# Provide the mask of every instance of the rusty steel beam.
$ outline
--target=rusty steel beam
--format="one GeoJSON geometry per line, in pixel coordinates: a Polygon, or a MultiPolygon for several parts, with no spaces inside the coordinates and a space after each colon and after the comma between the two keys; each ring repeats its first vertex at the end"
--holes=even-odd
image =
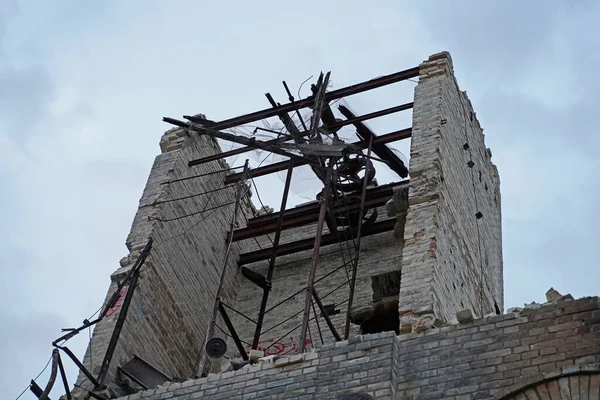
{"type": "MultiPolygon", "coordinates": [[[[269,262],[268,272],[266,278],[268,282],[272,281],[277,254],[276,253],[280,240],[282,223],[285,217],[285,210],[287,203],[292,176],[293,175],[294,161],[292,160],[289,165],[280,208],[283,212],[280,212],[275,228],[275,236],[272,248],[273,250],[269,262]]],[[[264,289],[262,297],[252,345],[252,349],[257,350],[261,333],[261,332],[270,291],[270,287],[264,289]]],[[[233,239],[235,242],[235,231],[233,234],[233,239]]]]}
{"type": "MultiPolygon", "coordinates": [[[[414,103],[412,102],[367,114],[333,124],[327,127],[329,131],[334,131],[344,126],[350,125],[358,122],[368,120],[413,108],[414,103]]],[[[242,147],[237,149],[236,149],[198,159],[192,160],[188,162],[188,166],[190,167],[236,155],[245,153],[256,149],[249,147],[242,147]]],[[[287,137],[273,139],[265,142],[265,143],[272,144],[283,143],[286,141],[292,140],[292,137],[286,136],[287,137]]],[[[305,127],[305,132],[298,132],[298,136],[303,136],[307,133],[305,127]]],[[[277,107],[277,103],[272,106],[277,107]]]]}
{"type": "MultiPolygon", "coordinates": [[[[271,117],[276,116],[281,113],[292,111],[314,105],[314,96],[310,96],[304,99],[282,105],[275,108],[270,108],[218,122],[212,124],[205,120],[199,117],[189,116],[185,116],[185,118],[197,123],[202,124],[213,129],[221,130],[257,121],[271,117]]],[[[419,76],[419,66],[409,69],[356,84],[325,93],[323,101],[327,102],[374,89],[419,76]]]]}
{"type": "MultiPolygon", "coordinates": [[[[312,294],[321,312],[321,314],[325,320],[327,325],[329,328],[336,341],[340,341],[342,340],[340,336],[326,311],[322,302],[316,290],[314,288],[312,294]]],[[[315,318],[317,322],[318,319],[315,312],[315,318]]],[[[313,307],[314,310],[314,304],[313,307]]]]}
{"type": "MultiPolygon", "coordinates": [[[[284,230],[306,225],[317,222],[318,216],[318,203],[312,203],[307,207],[301,207],[303,212],[295,212],[296,209],[286,210],[286,215],[280,225],[282,231],[284,230]],[[288,211],[292,216],[287,215],[288,211]]],[[[248,226],[234,231],[233,241],[239,241],[266,234],[276,232],[278,228],[278,224],[277,220],[271,219],[262,219],[257,222],[249,219],[248,226]]],[[[375,191],[372,193],[367,192],[367,194],[364,206],[368,209],[382,206],[390,199],[393,194],[393,187],[408,185],[408,181],[403,181],[386,187],[385,190],[375,191]]],[[[333,208],[333,214],[359,211],[361,206],[359,201],[349,204],[333,208]]],[[[273,213],[279,217],[281,213],[273,213]]]]}
{"type": "MultiPolygon", "coordinates": [[[[315,238],[314,237],[280,245],[277,250],[277,256],[281,256],[295,253],[314,248],[315,238]]],[[[361,236],[364,237],[393,230],[397,219],[389,219],[383,221],[377,222],[371,225],[363,227],[361,236]]],[[[241,254],[239,260],[238,265],[244,265],[267,259],[271,256],[272,248],[266,248],[264,249],[241,254]]],[[[338,242],[338,235],[332,234],[327,234],[322,237],[321,242],[321,246],[331,245],[338,242]]],[[[345,237],[350,238],[356,236],[356,229],[349,229],[344,231],[340,231],[340,237],[345,237]]]]}
{"type": "MultiPolygon", "coordinates": [[[[383,144],[375,143],[377,135],[363,123],[359,121],[354,122],[358,136],[362,138],[365,141],[369,141],[372,137],[373,141],[373,152],[382,159],[388,162],[389,167],[400,176],[404,178],[408,176],[408,168],[404,164],[404,163],[393,151],[383,144]]],[[[356,116],[346,107],[340,104],[339,108],[340,112],[349,120],[356,119],[356,116]]]]}
{"type": "Polygon", "coordinates": [[[222,303],[219,302],[218,308],[221,315],[239,352],[242,357],[245,361],[249,361],[249,357],[230,319],[222,303]]]}
{"type": "MultiPolygon", "coordinates": [[[[366,202],[367,181],[365,178],[363,185],[360,202],[360,208],[358,222],[356,245],[356,250],[354,260],[350,285],[350,290],[348,300],[348,306],[344,334],[344,339],[347,340],[349,336],[350,322],[350,317],[354,294],[357,273],[357,269],[360,255],[360,249],[363,219],[366,202]]],[[[373,135],[370,139],[367,156],[371,156],[373,135]]],[[[367,165],[365,172],[365,176],[368,176],[369,165],[367,165]]]]}
{"type": "MultiPolygon", "coordinates": [[[[403,181],[386,184],[369,188],[366,195],[367,199],[372,199],[378,197],[392,196],[394,188],[398,186],[406,186],[409,184],[409,180],[403,180],[403,181]]],[[[317,213],[319,208],[318,201],[313,202],[285,210],[286,218],[296,217],[308,213],[317,213]]],[[[264,225],[270,223],[279,217],[279,212],[274,212],[272,213],[252,218],[248,220],[248,226],[253,227],[263,226],[264,225]]]]}
{"type": "MultiPolygon", "coordinates": [[[[394,131],[381,136],[373,137],[373,145],[382,145],[403,139],[411,138],[412,128],[408,128],[402,130],[394,131]]],[[[285,170],[288,169],[289,161],[283,161],[281,162],[275,163],[254,169],[249,170],[250,176],[254,178],[285,170]]],[[[242,175],[241,173],[235,173],[227,176],[224,181],[226,185],[232,183],[239,181],[242,175]]],[[[363,140],[352,143],[352,145],[363,149],[367,148],[368,144],[368,140],[363,140]]],[[[303,166],[309,164],[304,160],[295,160],[295,167],[303,166]]]]}
{"type": "MultiPolygon", "coordinates": [[[[221,297],[225,281],[225,277],[227,272],[227,265],[232,248],[232,237],[233,229],[237,221],[238,214],[240,207],[240,203],[245,180],[244,180],[237,185],[236,196],[234,211],[231,219],[229,232],[227,236],[225,252],[221,266],[221,270],[218,287],[215,295],[211,319],[210,318],[202,349],[201,356],[197,366],[197,371],[196,375],[200,377],[203,375],[206,364],[208,360],[208,354],[206,348],[209,340],[213,338],[215,325],[216,325],[217,315],[221,301],[221,297]]],[[[247,174],[249,161],[247,158],[244,165],[244,174],[247,174]]]]}
{"type": "Polygon", "coordinates": [[[342,121],[341,121],[326,127],[330,131],[334,131],[344,126],[350,125],[359,122],[380,117],[413,108],[414,104],[413,102],[408,103],[389,108],[374,112],[366,114],[342,121]]]}
{"type": "MultiPolygon", "coordinates": [[[[320,201],[320,207],[316,234],[313,243],[313,253],[311,261],[311,267],[307,281],[307,285],[302,326],[301,327],[299,352],[303,354],[305,346],[305,341],[310,315],[310,306],[312,301],[312,297],[314,289],[314,282],[318,263],[320,248],[322,244],[323,231],[327,209],[327,205],[331,198],[332,184],[332,178],[334,159],[330,158],[325,180],[325,184],[320,201]]],[[[318,110],[320,115],[320,110],[318,110]]]]}

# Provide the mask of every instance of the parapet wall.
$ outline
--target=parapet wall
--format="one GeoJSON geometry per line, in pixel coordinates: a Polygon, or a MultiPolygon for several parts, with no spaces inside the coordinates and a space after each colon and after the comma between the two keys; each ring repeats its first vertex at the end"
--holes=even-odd
{"type": "Polygon", "coordinates": [[[495,312],[500,313],[503,308],[503,294],[500,183],[497,169],[491,161],[491,152],[485,145],[483,132],[465,92],[461,92],[453,74],[452,61],[448,53],[439,53],[420,65],[419,82],[415,90],[411,146],[409,206],[406,219],[399,308],[402,330],[411,331],[419,317],[439,318],[450,322],[458,310],[470,309],[479,317],[495,312]]]}
{"type": "MultiPolygon", "coordinates": [[[[191,135],[181,128],[167,131],[161,141],[162,154],[156,157],[126,243],[131,253],[121,261],[121,266],[112,275],[106,302],[110,298],[150,237],[154,239],[152,250],[143,267],[112,360],[105,383],[119,391],[114,383],[120,379],[116,367],[121,367],[136,355],[172,378],[187,379],[195,376],[201,349],[210,317],[222,267],[227,233],[234,212],[235,187],[229,187],[219,191],[230,168],[222,161],[216,161],[192,168],[188,167],[188,161],[221,152],[216,141],[208,136],[191,135]],[[181,180],[196,175],[204,176],[181,180]]],[[[84,365],[97,377],[118,317],[123,295],[103,321],[96,325],[84,359],[84,365]]],[[[227,268],[224,296],[225,301],[234,301],[239,278],[236,267],[238,255],[243,245],[234,244],[227,268]]],[[[248,193],[243,198],[238,219],[241,227],[254,211],[248,193]]],[[[91,384],[81,373],[77,384],[91,390],[91,384]]]]}
{"type": "Polygon", "coordinates": [[[592,297],[541,306],[540,308],[479,319],[467,324],[458,324],[432,329],[427,332],[395,335],[391,332],[353,337],[348,341],[323,346],[316,352],[282,358],[270,363],[248,366],[237,371],[210,375],[206,378],[175,383],[149,391],[137,393],[120,400],[132,400],[142,398],[149,400],[170,399],[176,400],[201,399],[211,400],[276,399],[342,399],[346,393],[366,393],[378,399],[506,399],[528,390],[558,390],[559,397],[542,397],[538,398],[560,398],[560,393],[564,393],[564,380],[582,382],[581,387],[569,388],[589,396],[581,399],[598,399],[600,394],[600,298],[592,297]]]}

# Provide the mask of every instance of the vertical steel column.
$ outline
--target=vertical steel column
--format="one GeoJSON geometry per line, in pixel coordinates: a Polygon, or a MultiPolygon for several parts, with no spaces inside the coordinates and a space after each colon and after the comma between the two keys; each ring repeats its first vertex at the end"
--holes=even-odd
{"type": "MultiPolygon", "coordinates": [[[[285,183],[276,230],[272,249],[272,253],[269,261],[269,265],[266,280],[271,282],[275,265],[277,250],[281,234],[281,226],[284,218],[287,202],[294,166],[294,160],[290,160],[285,183]]],[[[259,341],[266,308],[269,295],[269,289],[264,288],[256,327],[252,345],[252,349],[257,349],[259,341]]]]}
{"type": "Polygon", "coordinates": [[[237,219],[242,192],[242,187],[244,187],[248,170],[249,159],[246,159],[243,172],[243,178],[240,182],[237,188],[234,212],[231,221],[226,244],[226,250],[222,267],[218,288],[216,294],[211,317],[203,345],[201,349],[201,356],[196,373],[197,377],[201,377],[207,360],[206,345],[209,339],[213,338],[215,325],[220,303],[220,298],[224,282],[227,269],[227,264],[232,245],[233,233],[237,219]]]}
{"type": "MultiPolygon", "coordinates": [[[[367,180],[369,164],[367,163],[361,196],[361,200],[357,232],[356,250],[356,254],[352,271],[352,275],[350,287],[348,306],[347,310],[344,334],[344,339],[348,339],[350,327],[350,318],[353,301],[357,271],[358,264],[360,253],[362,223],[364,215],[364,207],[367,185],[367,180]]],[[[373,136],[369,137],[369,144],[367,154],[368,159],[371,155],[373,136]]]]}
{"type": "Polygon", "coordinates": [[[310,314],[310,308],[313,295],[314,280],[315,278],[321,241],[328,202],[331,194],[331,185],[333,165],[333,159],[330,159],[325,179],[325,185],[321,202],[317,230],[315,237],[314,248],[308,280],[305,300],[303,320],[301,327],[300,340],[300,353],[304,352],[305,346],[305,342],[310,314]]]}
{"type": "Polygon", "coordinates": [[[65,387],[66,396],[67,400],[72,400],[72,396],[71,395],[69,386],[66,373],[65,372],[63,364],[59,353],[58,356],[58,360],[57,358],[59,370],[63,383],[64,389],[65,387]]]}

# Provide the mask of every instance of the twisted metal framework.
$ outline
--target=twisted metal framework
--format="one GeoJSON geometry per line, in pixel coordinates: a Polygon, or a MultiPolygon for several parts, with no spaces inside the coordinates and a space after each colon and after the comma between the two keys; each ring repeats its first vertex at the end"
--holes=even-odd
{"type": "MultiPolygon", "coordinates": [[[[316,307],[337,342],[349,336],[350,318],[360,254],[361,237],[393,229],[394,222],[390,220],[377,222],[377,208],[390,198],[393,185],[382,189],[367,187],[373,182],[376,172],[372,160],[381,161],[403,178],[407,178],[408,170],[404,162],[385,145],[393,141],[410,137],[410,128],[377,137],[362,121],[413,108],[413,103],[404,104],[356,117],[345,105],[338,108],[346,120],[336,119],[329,102],[351,95],[418,76],[418,67],[333,91],[327,92],[330,74],[320,74],[315,84],[311,86],[312,96],[296,101],[284,81],[283,85],[291,102],[284,105],[278,104],[268,92],[266,96],[272,108],[219,122],[210,121],[198,116],[183,116],[187,121],[164,117],[164,121],[191,131],[240,144],[246,146],[216,155],[189,161],[191,167],[257,149],[284,156],[288,160],[229,175],[224,179],[227,184],[280,171],[287,170],[279,212],[249,220],[246,227],[235,230],[228,238],[232,241],[242,240],[274,232],[272,247],[242,254],[239,261],[242,275],[263,290],[256,319],[242,313],[229,305],[221,303],[221,315],[242,357],[248,359],[241,340],[226,313],[225,307],[256,325],[250,349],[257,349],[261,336],[302,314],[302,323],[285,334],[283,338],[300,327],[299,350],[303,352],[310,320],[316,320],[321,342],[323,336],[316,311],[316,307]],[[267,309],[269,294],[276,282],[272,282],[277,256],[314,249],[306,286],[267,309]],[[323,184],[323,190],[317,194],[318,204],[308,206],[305,212],[286,208],[294,168],[307,164],[323,184]],[[287,132],[262,129],[277,134],[276,138],[263,141],[222,131],[272,117],[277,117],[287,132]],[[323,303],[323,299],[345,286],[349,286],[348,308],[343,334],[338,333],[323,303]],[[321,246],[339,243],[344,263],[326,275],[316,279],[321,246]],[[303,292],[305,297],[303,309],[268,328],[263,327],[265,315],[303,292]],[[281,231],[314,222],[318,223],[315,237],[281,245],[281,231]],[[317,282],[340,270],[346,270],[346,279],[330,292],[320,295],[314,286],[317,282]],[[353,124],[361,141],[349,145],[338,138],[339,128],[353,124]],[[268,270],[264,276],[244,266],[259,260],[268,260],[268,270]],[[299,111],[306,107],[312,108],[312,113],[308,126],[299,111]],[[349,261],[344,257],[343,242],[349,253],[349,261]],[[298,117],[300,128],[290,115],[290,111],[298,117]],[[322,231],[326,224],[329,232],[326,236],[322,231]]],[[[204,371],[204,361],[198,367],[199,377],[204,371]]],[[[210,327],[205,344],[214,335],[210,327]]]]}

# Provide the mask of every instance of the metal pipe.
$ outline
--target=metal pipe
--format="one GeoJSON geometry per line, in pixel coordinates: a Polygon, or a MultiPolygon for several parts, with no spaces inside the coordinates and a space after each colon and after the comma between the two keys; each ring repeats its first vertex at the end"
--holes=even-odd
{"type": "MultiPolygon", "coordinates": [[[[237,216],[242,193],[242,189],[245,185],[243,179],[238,186],[236,194],[235,207],[227,237],[225,254],[218,286],[216,294],[211,317],[203,345],[201,349],[201,355],[196,374],[199,378],[202,376],[207,359],[206,345],[209,339],[213,338],[214,332],[214,327],[216,323],[217,314],[219,309],[220,298],[224,283],[227,268],[227,264],[232,245],[233,231],[237,220],[237,216]]],[[[249,160],[247,158],[244,165],[244,176],[247,176],[249,160]]]]}
{"type": "Polygon", "coordinates": [[[52,353],[52,358],[51,373],[47,384],[45,388],[39,397],[40,400],[50,400],[48,396],[55,382],[57,374],[58,366],[59,353],[58,349],[54,349],[52,353]]]}
{"type": "MultiPolygon", "coordinates": [[[[415,105],[411,102],[382,110],[358,116],[327,126],[327,130],[334,131],[344,126],[371,119],[410,109],[415,105]]],[[[194,160],[188,162],[188,166],[193,166],[244,153],[254,150],[252,147],[242,147],[240,148],[217,154],[194,160]]],[[[285,142],[294,139],[287,135],[285,138],[278,138],[270,140],[264,143],[273,144],[283,143],[285,142]]],[[[299,132],[296,128],[294,133],[300,137],[305,135],[309,132],[297,109],[296,111],[303,125],[304,132],[299,132]]],[[[289,120],[283,121],[282,117],[280,114],[280,117],[289,131],[289,122],[291,119],[284,114],[289,120]]],[[[275,108],[279,105],[273,101],[272,104],[275,108]]]]}
{"type": "Polygon", "coordinates": [[[136,269],[132,276],[124,299],[119,314],[117,321],[110,340],[108,346],[105,356],[102,363],[98,377],[98,383],[103,384],[109,369],[110,363],[120,336],[128,311],[136,287],[139,274],[139,269],[136,269]]]}
{"type": "MultiPolygon", "coordinates": [[[[194,123],[190,123],[187,128],[194,131],[221,139],[245,145],[254,148],[267,151],[294,159],[310,162],[303,157],[283,150],[278,146],[270,144],[267,142],[256,140],[256,138],[248,138],[246,137],[223,132],[194,123]]],[[[320,167],[317,164],[316,167],[320,167]]]]}
{"type": "MultiPolygon", "coordinates": [[[[409,69],[356,84],[328,92],[324,95],[324,100],[328,102],[345,97],[374,89],[419,76],[419,66],[409,69]]],[[[310,97],[280,106],[276,108],[263,110],[221,121],[211,126],[216,129],[224,129],[245,124],[274,116],[282,112],[288,112],[314,105],[314,95],[310,97]]],[[[201,122],[206,123],[208,122],[200,118],[192,117],[195,122],[201,122]]]]}
{"type": "Polygon", "coordinates": [[[39,399],[43,391],[39,385],[32,379],[30,382],[30,386],[29,388],[32,393],[39,399]]]}
{"type": "Polygon", "coordinates": [[[76,365],[79,369],[90,381],[94,386],[98,388],[102,386],[91,373],[77,358],[72,352],[71,350],[66,347],[61,346],[54,344],[52,345],[61,350],[65,352],[71,359],[76,365]]]}
{"type": "MultiPolygon", "coordinates": [[[[273,275],[277,254],[277,250],[281,235],[281,227],[284,218],[294,166],[294,161],[290,160],[285,183],[280,209],[279,217],[277,223],[273,245],[266,278],[268,282],[271,282],[273,275]]],[[[259,310],[258,319],[256,326],[252,345],[252,349],[257,349],[259,341],[270,289],[264,288],[259,310]]],[[[232,241],[233,239],[233,233],[232,235],[232,241]]]]}
{"type": "MultiPolygon", "coordinates": [[[[64,368],[60,355],[60,353],[58,353],[58,365],[61,376],[65,390],[65,395],[66,393],[67,400],[72,400],[72,396],[71,395],[69,386],[66,373],[65,372],[64,368]]],[[[56,351],[58,352],[57,348],[56,351]]]]}
{"type": "MultiPolygon", "coordinates": [[[[312,294],[320,310],[322,315],[326,322],[336,341],[341,341],[341,338],[334,326],[322,303],[320,298],[319,297],[316,290],[313,287],[312,294]]],[[[316,314],[315,317],[317,317],[316,314]]]]}
{"type": "MultiPolygon", "coordinates": [[[[296,253],[314,248],[316,242],[314,237],[308,238],[280,245],[277,250],[277,255],[279,256],[296,253]]],[[[392,218],[371,224],[363,229],[361,235],[365,237],[388,231],[393,230],[397,221],[392,218]]],[[[271,253],[272,248],[263,249],[241,254],[237,265],[246,265],[258,261],[268,259],[271,253]]],[[[338,234],[327,234],[322,237],[321,246],[331,245],[337,243],[338,234]]],[[[356,235],[357,229],[352,228],[344,231],[340,231],[340,235],[348,235],[348,237],[356,237],[351,235],[356,235]]]]}
{"type": "MultiPolygon", "coordinates": [[[[321,344],[324,344],[324,341],[318,318],[315,318],[316,325],[317,325],[317,329],[319,334],[319,339],[320,337],[321,344]]],[[[311,306],[313,311],[313,313],[315,316],[316,317],[317,314],[315,309],[314,302],[311,302],[311,306]]]]}
{"type": "Polygon", "coordinates": [[[328,127],[329,130],[333,131],[338,129],[344,126],[350,125],[354,123],[376,118],[387,115],[406,110],[413,108],[414,104],[415,103],[411,102],[400,105],[377,111],[366,114],[338,122],[328,127]]]}
{"type": "MultiPolygon", "coordinates": [[[[355,287],[358,264],[360,253],[360,245],[361,241],[362,225],[364,214],[364,207],[366,195],[367,181],[365,178],[363,185],[361,196],[361,204],[359,214],[357,234],[356,253],[351,277],[349,297],[344,334],[344,338],[348,340],[350,327],[350,317],[355,287]]],[[[368,158],[371,154],[373,138],[371,135],[369,142],[367,156],[368,158]]],[[[369,164],[367,164],[365,174],[366,177],[368,173],[369,164]]]]}
{"type": "MultiPolygon", "coordinates": [[[[390,143],[402,139],[410,138],[412,133],[412,128],[408,128],[406,129],[390,132],[384,135],[378,136],[373,139],[373,145],[390,143]]],[[[284,170],[288,168],[289,161],[284,161],[275,163],[254,169],[250,172],[250,176],[254,178],[266,175],[284,170]]],[[[227,184],[239,181],[242,173],[234,173],[225,177],[224,183],[227,184]]],[[[367,140],[361,140],[350,144],[360,148],[367,148],[369,141],[367,140]]],[[[303,166],[309,163],[305,160],[295,160],[295,167],[303,166]]]]}
{"type": "Polygon", "coordinates": [[[219,311],[237,347],[240,354],[245,361],[249,360],[248,354],[247,354],[233,325],[226,312],[226,311],[221,302],[218,303],[219,311]]]}
{"type": "Polygon", "coordinates": [[[306,333],[308,326],[308,322],[310,314],[310,307],[312,296],[315,275],[318,263],[318,258],[327,207],[327,202],[329,201],[331,190],[331,182],[333,167],[333,159],[330,159],[326,175],[320,210],[316,233],[314,243],[314,249],[311,264],[311,269],[309,273],[307,284],[307,289],[305,299],[303,322],[302,323],[300,335],[300,353],[304,352],[306,333]]]}

